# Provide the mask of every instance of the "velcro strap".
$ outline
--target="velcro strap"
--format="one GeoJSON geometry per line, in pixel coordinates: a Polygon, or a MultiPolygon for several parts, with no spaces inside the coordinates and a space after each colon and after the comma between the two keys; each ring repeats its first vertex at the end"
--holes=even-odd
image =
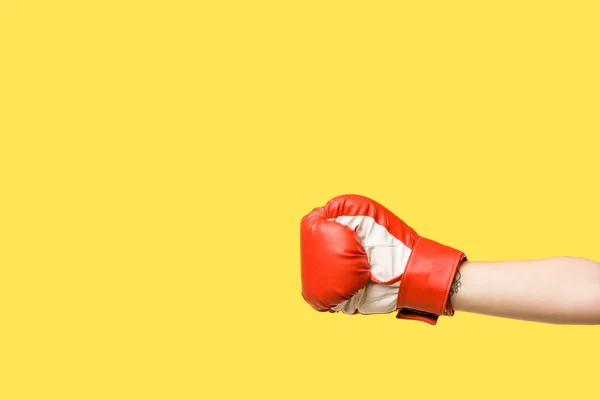
{"type": "Polygon", "coordinates": [[[453,316],[454,312],[450,305],[448,298],[452,283],[458,267],[467,258],[463,252],[422,237],[418,237],[413,247],[401,280],[397,303],[398,314],[396,318],[418,320],[435,325],[439,315],[453,316]]]}

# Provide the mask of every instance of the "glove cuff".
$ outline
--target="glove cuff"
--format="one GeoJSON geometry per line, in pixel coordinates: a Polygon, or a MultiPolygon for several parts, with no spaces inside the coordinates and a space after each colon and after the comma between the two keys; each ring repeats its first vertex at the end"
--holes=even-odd
{"type": "Polygon", "coordinates": [[[459,266],[467,258],[463,252],[419,236],[415,241],[404,272],[401,279],[400,288],[397,300],[397,307],[398,311],[397,318],[423,321],[435,326],[439,315],[451,316],[455,314],[451,307],[448,297],[454,277],[459,266]]]}

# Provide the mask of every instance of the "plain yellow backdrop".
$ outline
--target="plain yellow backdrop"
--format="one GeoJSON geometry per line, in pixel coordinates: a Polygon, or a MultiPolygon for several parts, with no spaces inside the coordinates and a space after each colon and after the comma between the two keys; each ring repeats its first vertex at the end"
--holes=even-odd
{"type": "Polygon", "coordinates": [[[465,314],[441,319],[436,327],[386,316],[350,316],[315,313],[300,297],[299,222],[303,215],[340,193],[357,193],[372,197],[397,213],[421,234],[465,251],[472,261],[572,255],[600,260],[599,213],[600,9],[597,2],[446,2],[268,1],[119,1],[71,2],[2,1],[0,7],[0,399],[453,399],[598,398],[597,367],[600,354],[600,327],[554,326],[465,314]]]}

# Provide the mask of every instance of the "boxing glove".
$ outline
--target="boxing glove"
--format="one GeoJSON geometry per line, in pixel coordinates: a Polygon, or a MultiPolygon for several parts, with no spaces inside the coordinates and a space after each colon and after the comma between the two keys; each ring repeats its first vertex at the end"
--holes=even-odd
{"type": "Polygon", "coordinates": [[[435,325],[440,315],[452,316],[454,312],[449,301],[449,294],[457,269],[466,258],[463,252],[420,236],[417,232],[389,210],[372,199],[357,195],[342,195],[331,200],[323,207],[316,208],[301,219],[301,263],[302,297],[317,311],[342,312],[348,314],[377,314],[397,311],[397,318],[421,321],[435,325]]]}

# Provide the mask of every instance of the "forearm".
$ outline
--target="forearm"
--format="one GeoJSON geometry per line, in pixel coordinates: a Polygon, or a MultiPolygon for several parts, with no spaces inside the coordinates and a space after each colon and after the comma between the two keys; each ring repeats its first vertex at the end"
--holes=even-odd
{"type": "Polygon", "coordinates": [[[600,324],[600,264],[590,260],[572,257],[559,257],[534,260],[483,262],[463,262],[454,283],[461,283],[451,296],[450,301],[454,310],[518,319],[559,324],[600,324]]]}

